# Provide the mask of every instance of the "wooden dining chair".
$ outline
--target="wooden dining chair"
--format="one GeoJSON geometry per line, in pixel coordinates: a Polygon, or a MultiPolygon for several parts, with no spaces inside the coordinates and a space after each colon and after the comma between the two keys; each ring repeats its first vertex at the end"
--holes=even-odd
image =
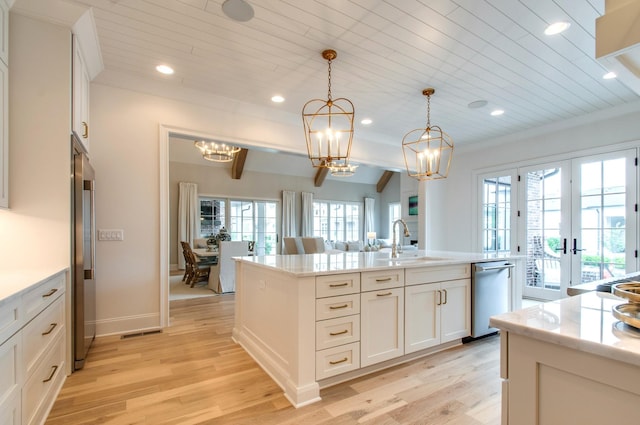
{"type": "Polygon", "coordinates": [[[187,277],[185,283],[191,287],[194,287],[195,283],[204,278],[208,279],[210,268],[212,265],[212,261],[199,261],[188,242],[181,242],[184,249],[184,252],[186,264],[185,276],[187,277]]]}

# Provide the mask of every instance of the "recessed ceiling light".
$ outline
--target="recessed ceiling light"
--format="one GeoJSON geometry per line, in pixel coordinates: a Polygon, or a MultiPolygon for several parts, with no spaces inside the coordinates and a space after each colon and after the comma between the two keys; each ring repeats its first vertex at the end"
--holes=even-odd
{"type": "Polygon", "coordinates": [[[615,72],[609,72],[605,74],[604,74],[602,78],[605,79],[615,79],[617,76],[615,72]]]}
{"type": "Polygon", "coordinates": [[[166,75],[170,75],[174,73],[174,69],[167,65],[158,65],[157,67],[156,65],[156,70],[161,73],[166,75]]]}
{"type": "Polygon", "coordinates": [[[240,22],[244,22],[248,21],[254,17],[254,11],[251,5],[244,0],[225,0],[222,5],[222,10],[226,16],[236,21],[240,22]]]}
{"type": "Polygon", "coordinates": [[[505,111],[500,109],[495,109],[497,110],[493,110],[490,114],[492,116],[499,116],[503,114],[504,114],[505,111]]]}
{"type": "Polygon", "coordinates": [[[372,119],[368,118],[366,118],[361,120],[361,124],[366,125],[370,125],[372,123],[372,119]]]}
{"type": "Polygon", "coordinates": [[[569,28],[570,27],[570,23],[566,21],[559,21],[561,22],[556,22],[550,25],[545,29],[544,33],[547,35],[555,35],[563,32],[569,28]]]}
{"type": "Polygon", "coordinates": [[[468,108],[473,109],[481,108],[487,105],[489,103],[485,100],[477,100],[468,104],[468,108]]]}
{"type": "Polygon", "coordinates": [[[280,103],[284,102],[285,98],[283,96],[279,95],[275,95],[270,99],[275,103],[280,103]]]}

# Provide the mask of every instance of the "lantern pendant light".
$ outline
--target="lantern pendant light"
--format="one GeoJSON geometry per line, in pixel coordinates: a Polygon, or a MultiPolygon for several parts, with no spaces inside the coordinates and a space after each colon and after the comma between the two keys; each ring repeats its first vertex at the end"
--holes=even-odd
{"type": "Polygon", "coordinates": [[[338,56],[335,50],[326,50],[321,53],[323,58],[328,61],[328,100],[318,99],[312,99],[304,105],[302,113],[308,156],[314,167],[325,167],[331,170],[342,170],[349,169],[350,172],[342,175],[351,175],[355,169],[349,164],[353,135],[354,108],[352,102],[345,98],[333,99],[331,91],[331,63],[338,56]]]}
{"type": "Polygon", "coordinates": [[[432,87],[422,90],[422,94],[427,97],[427,121],[426,128],[421,128],[410,131],[404,137],[402,143],[405,164],[408,175],[420,181],[446,178],[449,171],[453,150],[453,140],[438,126],[431,125],[430,120],[430,97],[436,92],[432,87]]]}

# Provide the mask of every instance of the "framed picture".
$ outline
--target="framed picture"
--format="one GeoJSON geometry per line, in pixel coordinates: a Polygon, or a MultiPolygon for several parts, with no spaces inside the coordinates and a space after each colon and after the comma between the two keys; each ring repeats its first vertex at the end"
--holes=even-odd
{"type": "Polygon", "coordinates": [[[410,196],[408,202],[408,215],[413,216],[419,215],[418,214],[418,196],[410,196]]]}

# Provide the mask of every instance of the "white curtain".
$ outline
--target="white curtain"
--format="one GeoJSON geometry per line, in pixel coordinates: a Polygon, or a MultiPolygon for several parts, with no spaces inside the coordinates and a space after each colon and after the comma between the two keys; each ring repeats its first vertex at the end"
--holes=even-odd
{"type": "Polygon", "coordinates": [[[179,189],[178,212],[178,265],[180,269],[185,269],[185,263],[183,252],[180,241],[187,241],[193,248],[193,242],[195,238],[199,237],[200,229],[200,216],[197,183],[179,182],[179,189]]]}
{"type": "Polygon", "coordinates": [[[313,193],[302,192],[302,222],[301,237],[310,237],[314,236],[313,219],[313,193]]]}
{"type": "Polygon", "coordinates": [[[282,213],[282,229],[283,237],[291,237],[296,236],[295,207],[295,192],[283,190],[282,193],[283,204],[282,213]]]}
{"type": "Polygon", "coordinates": [[[367,233],[375,231],[375,198],[364,198],[364,236],[363,240],[367,242],[367,233]]]}

